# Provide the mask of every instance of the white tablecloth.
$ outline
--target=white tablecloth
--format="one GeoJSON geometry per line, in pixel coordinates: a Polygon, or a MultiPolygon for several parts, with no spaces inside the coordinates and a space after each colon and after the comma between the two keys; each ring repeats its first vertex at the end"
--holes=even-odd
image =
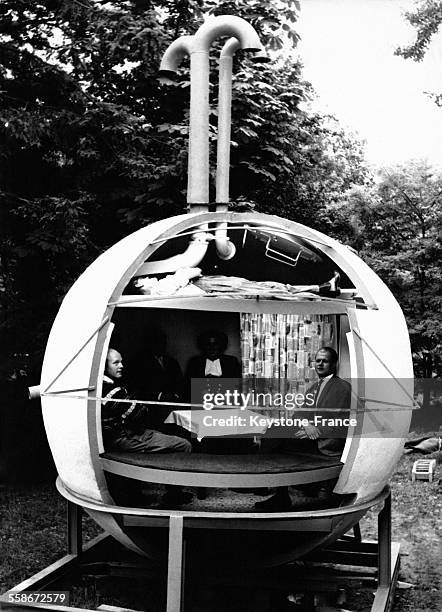
{"type": "Polygon", "coordinates": [[[178,425],[191,432],[199,439],[205,437],[246,436],[263,435],[267,429],[267,425],[257,425],[251,422],[252,417],[260,417],[261,415],[250,410],[232,409],[223,409],[221,410],[175,410],[166,418],[165,423],[178,425]],[[219,424],[220,419],[224,419],[225,423],[219,424]]]}

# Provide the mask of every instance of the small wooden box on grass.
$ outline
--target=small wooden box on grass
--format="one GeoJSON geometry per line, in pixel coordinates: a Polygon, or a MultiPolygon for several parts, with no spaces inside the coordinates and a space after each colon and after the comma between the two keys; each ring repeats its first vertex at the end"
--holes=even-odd
{"type": "Polygon", "coordinates": [[[433,482],[434,475],[436,467],[436,459],[420,459],[415,461],[412,468],[412,482],[415,482],[417,480],[428,480],[429,482],[433,482]]]}

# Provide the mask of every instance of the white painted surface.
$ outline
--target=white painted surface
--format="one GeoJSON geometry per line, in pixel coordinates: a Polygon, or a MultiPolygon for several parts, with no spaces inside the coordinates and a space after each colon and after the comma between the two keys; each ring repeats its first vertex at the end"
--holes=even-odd
{"type": "Polygon", "coordinates": [[[346,462],[335,490],[338,493],[357,493],[359,500],[369,498],[378,493],[388,481],[403,451],[404,438],[408,432],[411,418],[413,369],[408,335],[403,317],[389,311],[359,311],[350,312],[350,322],[353,329],[357,329],[362,337],[366,339],[371,349],[353,332],[354,343],[363,354],[363,369],[358,368],[358,375],[366,380],[360,394],[373,400],[403,404],[410,409],[380,404],[375,401],[366,402],[366,412],[358,418],[362,420],[362,430],[359,437],[354,437],[347,454],[346,462]],[[399,382],[394,381],[383,364],[385,364],[399,382]],[[406,394],[400,385],[405,386],[406,394]]]}
{"type": "MultiPolygon", "coordinates": [[[[52,328],[48,343],[43,366],[41,385],[44,390],[86,340],[98,329],[106,314],[112,316],[113,308],[107,307],[108,301],[118,299],[125,285],[145,259],[150,244],[164,232],[184,231],[207,222],[229,221],[235,223],[250,223],[288,229],[294,234],[322,242],[314,244],[335,261],[354,283],[366,301],[377,306],[379,311],[352,310],[355,325],[397,376],[412,377],[411,356],[407,331],[402,313],[392,294],[372,270],[346,247],[320,233],[300,225],[276,217],[251,213],[203,213],[170,218],[141,229],[118,243],[99,257],[76,282],[65,298],[52,328]]],[[[103,503],[111,503],[98,459],[100,434],[97,430],[97,406],[95,401],[87,399],[87,392],[80,392],[81,399],[42,397],[42,404],[46,431],[57,468],[64,485],[78,496],[103,503]]],[[[378,492],[385,485],[400,455],[402,440],[389,437],[373,441],[366,439],[352,441],[348,450],[346,462],[337,487],[338,492],[357,492],[360,498],[366,498],[378,492]]],[[[106,341],[108,322],[86,347],[53,386],[52,391],[96,385],[101,373],[103,361],[102,351],[106,341]]],[[[362,347],[365,376],[380,377],[389,376],[367,349],[362,347]]],[[[406,432],[410,414],[396,412],[383,417],[399,431],[406,432]]],[[[113,535],[121,540],[121,534],[112,531],[113,535]]],[[[363,426],[369,426],[368,416],[363,426]]]]}
{"type": "MultiPolygon", "coordinates": [[[[42,369],[41,387],[44,391],[86,341],[100,326],[106,314],[107,304],[120,280],[129,269],[138,267],[137,259],[147,246],[165,230],[176,224],[180,217],[159,222],[141,229],[119,242],[94,261],[74,284],[64,299],[53,325],[48,341],[42,369]]],[[[77,392],[81,399],[42,396],[42,409],[47,436],[59,475],[68,488],[84,497],[101,501],[103,494],[103,482],[97,475],[90,449],[90,438],[88,410],[95,410],[95,402],[88,407],[87,392],[77,392]]],[[[95,335],[68,368],[48,390],[55,391],[88,387],[91,383],[90,377],[97,339],[95,335]]],[[[185,214],[180,218],[189,218],[185,214]]]]}

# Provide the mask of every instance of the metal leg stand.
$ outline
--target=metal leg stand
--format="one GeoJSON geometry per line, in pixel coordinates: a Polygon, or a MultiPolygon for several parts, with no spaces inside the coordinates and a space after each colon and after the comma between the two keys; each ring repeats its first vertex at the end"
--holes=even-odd
{"type": "Polygon", "coordinates": [[[399,555],[400,544],[391,542],[391,492],[385,499],[383,508],[378,516],[378,586],[372,608],[372,612],[387,612],[392,609],[394,593],[399,567],[400,558],[399,555]]]}
{"type": "Polygon", "coordinates": [[[67,542],[68,554],[75,555],[80,555],[82,552],[82,507],[68,501],[67,504],[67,542]]]}
{"type": "Polygon", "coordinates": [[[185,556],[185,544],[183,534],[183,516],[177,516],[171,515],[169,523],[169,539],[168,562],[167,593],[167,612],[182,612],[184,605],[184,588],[185,556]]]}
{"type": "Polygon", "coordinates": [[[385,498],[384,505],[378,516],[378,587],[389,587],[391,580],[391,493],[385,498]]]}

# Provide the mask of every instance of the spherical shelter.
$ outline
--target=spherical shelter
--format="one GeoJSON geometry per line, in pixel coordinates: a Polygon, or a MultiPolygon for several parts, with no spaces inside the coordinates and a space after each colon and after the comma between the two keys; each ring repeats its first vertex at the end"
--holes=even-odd
{"type": "Polygon", "coordinates": [[[195,35],[174,42],[164,56],[163,73],[169,78],[187,52],[195,69],[191,82],[190,133],[194,138],[189,157],[189,213],[157,222],[136,231],[102,254],[81,276],[66,295],[50,333],[42,370],[41,389],[45,427],[59,475],[59,491],[69,500],[81,506],[113,537],[139,554],[157,557],[167,552],[167,540],[151,526],[172,515],[196,528],[194,538],[201,562],[214,561],[247,564],[275,564],[293,560],[338,538],[359,521],[369,507],[378,501],[402,452],[403,439],[409,428],[413,398],[408,382],[412,380],[412,361],[407,329],[401,309],[384,283],[352,250],[319,232],[285,219],[253,212],[237,213],[227,211],[230,126],[230,82],[232,53],[238,48],[260,51],[256,34],[243,20],[221,16],[205,23],[195,35]],[[339,376],[354,380],[351,412],[357,423],[349,429],[342,457],[337,461],[306,467],[285,464],[283,469],[267,469],[263,457],[237,459],[237,470],[227,456],[203,470],[198,457],[156,458],[148,457],[140,464],[105,454],[101,423],[103,370],[114,327],[127,334],[127,346],[136,341],[137,325],[165,325],[177,356],[188,357],[189,332],[213,322],[224,328],[240,358],[240,317],[252,315],[328,317],[333,323],[333,343],[339,354],[339,376]],[[178,510],[174,512],[143,507],[126,507],[116,502],[111,477],[117,475],[125,482],[140,481],[186,486],[247,488],[288,486],[336,479],[334,492],[342,501],[333,507],[305,512],[267,513],[178,510]],[[164,295],[154,297],[134,294],[134,279],[159,276],[197,265],[207,277],[221,274],[225,277],[300,286],[299,294],[272,296],[264,293],[164,295]],[[234,35],[221,52],[220,77],[220,115],[225,116],[225,130],[219,129],[216,212],[209,212],[208,151],[208,47],[217,35],[234,35]],[[309,291],[313,285],[319,287],[338,271],[342,281],[342,294],[328,297],[309,291]],[[210,521],[216,529],[230,529],[205,547],[200,528],[210,521]],[[271,521],[285,525],[284,535],[263,536],[271,521]]]}
{"type": "MultiPolygon", "coordinates": [[[[50,335],[44,360],[41,383],[44,420],[48,438],[60,478],[60,492],[84,507],[110,533],[127,546],[149,554],[149,541],[138,532],[124,527],[118,517],[126,511],[115,506],[106,481],[101,428],[101,402],[95,398],[100,397],[104,362],[114,319],[119,311],[142,310],[147,320],[154,310],[212,312],[228,309],[232,312],[302,312],[331,314],[339,318],[340,375],[358,380],[358,396],[364,400],[357,427],[349,431],[335,493],[355,496],[342,517],[342,509],[331,510],[328,514],[339,517],[332,532],[311,537],[299,547],[293,542],[290,553],[292,558],[339,535],[357,521],[364,512],[360,508],[379,494],[387,482],[402,451],[403,437],[408,431],[412,404],[403,381],[412,377],[411,355],[407,331],[402,313],[392,294],[372,270],[348,248],[320,233],[301,225],[271,216],[252,213],[202,213],[174,217],[145,227],[124,239],[100,256],[75,283],[63,301],[50,335]],[[221,221],[227,224],[229,235],[239,243],[245,227],[274,237],[299,250],[300,245],[322,255],[348,279],[348,288],[341,299],[288,301],[259,299],[227,300],[217,297],[171,298],[148,301],[122,293],[131,279],[170,244],[177,242],[174,249],[180,251],[180,244],[202,227],[209,232],[221,221]],[[389,386],[369,385],[370,398],[364,389],[369,379],[391,381],[389,386]],[[394,391],[393,398],[386,396],[386,390],[394,391]]],[[[266,474],[266,486],[289,484],[277,475],[266,474]]],[[[250,259],[246,240],[242,249],[244,254],[237,264],[237,273],[241,276],[241,260],[246,266],[250,259]]],[[[234,476],[222,486],[239,486],[234,476]]],[[[276,262],[287,274],[294,275],[292,270],[276,262]]],[[[251,476],[249,487],[257,486],[257,481],[251,476]]],[[[297,521],[296,513],[290,513],[293,521],[297,521]]],[[[323,511],[318,511],[318,518],[325,516],[323,511]]],[[[260,267],[254,254],[254,265],[260,267]]]]}

